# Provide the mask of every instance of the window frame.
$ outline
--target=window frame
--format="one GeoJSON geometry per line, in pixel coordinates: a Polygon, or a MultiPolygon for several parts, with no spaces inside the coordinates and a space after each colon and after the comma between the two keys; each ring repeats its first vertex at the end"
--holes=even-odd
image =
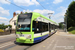
{"type": "Polygon", "coordinates": [[[32,24],[33,26],[32,26],[32,29],[35,27],[35,30],[32,30],[34,32],[35,35],[36,33],[42,33],[43,32],[50,31],[48,30],[48,23],[42,22],[41,21],[33,21],[33,24],[32,24]],[[39,31],[37,31],[37,28],[39,28],[39,31]],[[38,23],[36,23],[36,22],[38,22],[38,23]],[[38,26],[37,25],[38,24],[38,26]],[[34,23],[35,22],[35,23],[34,23]],[[35,26],[34,25],[35,25],[35,26]]]}

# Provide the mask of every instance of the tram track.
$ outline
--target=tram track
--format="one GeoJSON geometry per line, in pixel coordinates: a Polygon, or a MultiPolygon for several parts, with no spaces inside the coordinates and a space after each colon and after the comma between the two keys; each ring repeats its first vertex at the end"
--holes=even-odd
{"type": "Polygon", "coordinates": [[[0,49],[6,50],[4,49],[15,45],[17,45],[13,42],[16,40],[12,39],[8,39],[10,40],[6,40],[2,42],[1,40],[0,43],[0,49]]]}
{"type": "Polygon", "coordinates": [[[11,39],[3,40],[1,41],[0,39],[0,44],[5,43],[11,41],[15,41],[15,39],[13,38],[11,39]]]}
{"type": "Polygon", "coordinates": [[[35,44],[29,44],[28,47],[27,47],[23,50],[26,50],[30,48],[30,47],[34,45],[35,44]]]}
{"type": "Polygon", "coordinates": [[[24,49],[25,50],[26,50],[32,46],[30,46],[24,49]]]}
{"type": "Polygon", "coordinates": [[[29,49],[32,45],[26,44],[16,44],[18,45],[14,44],[16,45],[11,46],[5,49],[8,50],[15,50],[13,49],[21,50],[25,50],[29,49]]]}

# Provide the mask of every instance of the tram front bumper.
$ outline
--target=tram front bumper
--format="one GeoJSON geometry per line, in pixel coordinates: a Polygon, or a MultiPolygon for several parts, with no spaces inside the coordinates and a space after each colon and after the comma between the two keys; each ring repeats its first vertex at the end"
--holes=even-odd
{"type": "Polygon", "coordinates": [[[19,37],[21,38],[16,38],[16,42],[21,43],[32,43],[35,42],[31,39],[27,39],[23,37],[19,37]]]}
{"type": "Polygon", "coordinates": [[[22,37],[18,38],[21,40],[26,40],[26,38],[22,37]]]}

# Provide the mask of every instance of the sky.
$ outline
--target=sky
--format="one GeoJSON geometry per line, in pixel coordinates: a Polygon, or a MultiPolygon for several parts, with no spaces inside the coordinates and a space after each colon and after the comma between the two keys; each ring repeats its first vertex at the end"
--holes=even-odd
{"type": "Polygon", "coordinates": [[[5,23],[7,25],[8,25],[11,18],[13,17],[13,12],[20,13],[22,11],[22,12],[37,12],[49,18],[49,16],[48,13],[54,13],[51,15],[51,20],[55,21],[55,22],[60,23],[60,22],[64,22],[64,15],[70,3],[74,0],[38,0],[36,1],[36,0],[0,0],[0,25],[1,23],[5,23]],[[19,7],[22,7],[22,8],[19,8],[19,7]],[[11,3],[13,3],[12,5],[11,3]],[[13,4],[15,4],[14,6],[13,4]],[[15,5],[17,5],[16,7],[15,5]],[[17,6],[19,6],[18,8],[17,6]],[[39,1],[37,2],[37,1],[39,1]],[[38,3],[38,2],[40,2],[38,3]],[[39,3],[41,3],[39,4],[39,3]],[[40,4],[42,4],[40,5],[40,4]],[[41,6],[41,5],[43,5],[41,6]],[[8,2],[7,1],[8,1],[8,2]],[[43,7],[42,7],[43,6],[43,7]]]}

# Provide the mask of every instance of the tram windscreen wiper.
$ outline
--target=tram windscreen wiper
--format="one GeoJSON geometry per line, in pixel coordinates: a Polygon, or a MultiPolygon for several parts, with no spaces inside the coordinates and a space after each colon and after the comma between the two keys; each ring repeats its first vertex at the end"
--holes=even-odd
{"type": "Polygon", "coordinates": [[[22,32],[20,30],[20,32],[22,36],[22,32]]]}

